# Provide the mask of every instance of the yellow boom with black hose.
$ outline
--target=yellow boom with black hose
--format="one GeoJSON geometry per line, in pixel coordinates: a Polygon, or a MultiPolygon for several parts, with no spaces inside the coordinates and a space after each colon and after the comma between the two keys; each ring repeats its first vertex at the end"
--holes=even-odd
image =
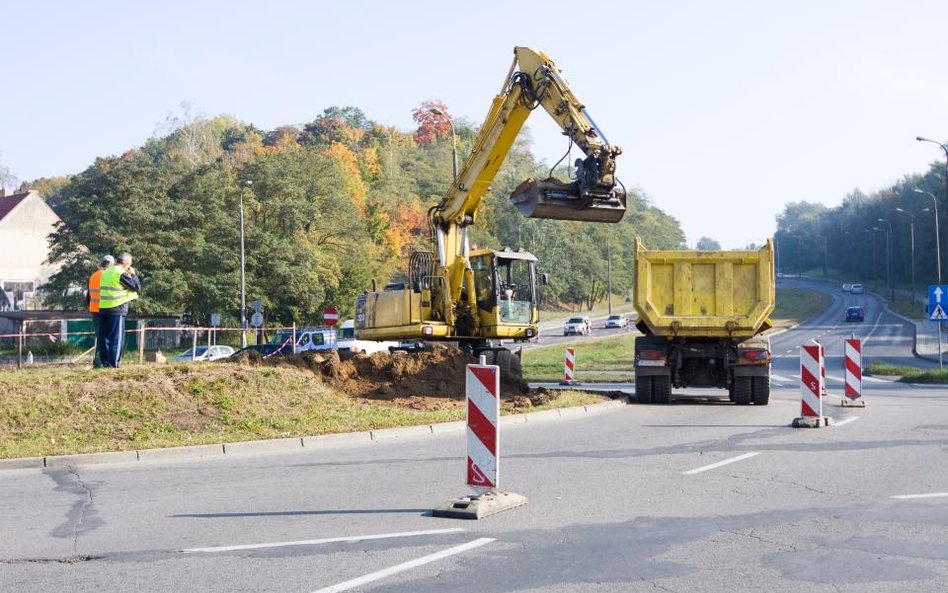
{"type": "Polygon", "coordinates": [[[586,157],[576,161],[576,180],[570,181],[527,179],[510,198],[521,213],[526,217],[597,222],[619,222],[626,210],[626,195],[615,177],[615,160],[622,150],[608,143],[549,56],[532,48],[516,47],[514,60],[498,95],[494,98],[471,153],[443,199],[428,211],[433,250],[413,252],[409,258],[408,283],[387,286],[384,290],[367,291],[356,300],[356,334],[359,339],[386,340],[452,340],[475,352],[502,352],[499,340],[527,340],[536,336],[538,319],[536,258],[530,253],[469,248],[467,229],[476,222],[477,210],[527,118],[538,107],[542,107],[586,157]]]}

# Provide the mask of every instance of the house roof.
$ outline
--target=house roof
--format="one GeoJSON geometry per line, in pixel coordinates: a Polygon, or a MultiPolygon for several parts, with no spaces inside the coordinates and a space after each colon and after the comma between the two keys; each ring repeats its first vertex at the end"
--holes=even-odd
{"type": "Polygon", "coordinates": [[[25,193],[17,194],[1,197],[0,198],[0,222],[21,203],[30,196],[30,192],[25,193]]]}

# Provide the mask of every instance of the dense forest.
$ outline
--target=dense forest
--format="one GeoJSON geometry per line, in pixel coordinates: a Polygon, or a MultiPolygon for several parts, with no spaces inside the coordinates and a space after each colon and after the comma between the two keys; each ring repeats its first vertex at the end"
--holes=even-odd
{"type": "MultiPolygon", "coordinates": [[[[853,282],[877,282],[887,287],[892,297],[896,296],[895,287],[910,289],[914,278],[918,295],[927,294],[927,285],[935,283],[939,279],[938,261],[945,259],[943,253],[939,256],[937,248],[945,249],[946,185],[946,164],[935,162],[925,174],[910,174],[888,187],[869,195],[857,190],[845,197],[841,205],[833,208],[820,204],[803,201],[787,204],[777,218],[778,228],[775,237],[778,271],[786,274],[807,273],[836,277],[853,282]],[[941,228],[936,234],[936,221],[941,228]]],[[[947,262],[941,261],[941,275],[944,276],[947,262]]]]}
{"type": "MultiPolygon", "coordinates": [[[[403,277],[410,249],[429,247],[426,211],[439,200],[451,182],[452,134],[446,119],[431,116],[433,106],[448,114],[446,105],[426,101],[413,113],[418,128],[407,133],[369,120],[360,109],[331,107],[307,124],[262,130],[227,116],[209,118],[185,116],[174,119],[166,132],[119,156],[99,158],[83,172],[66,178],[38,179],[24,185],[40,192],[63,220],[51,238],[51,261],[64,265],[46,287],[58,306],[81,310],[83,295],[78,292],[101,254],[131,251],[146,290],[135,308],[142,313],[183,315],[194,323],[206,323],[211,313],[221,313],[226,324],[239,319],[239,209],[244,206],[247,300],[262,300],[270,322],[318,323],[324,306],[337,305],[343,316],[351,316],[355,297],[375,280],[382,284],[403,277]]],[[[606,297],[607,267],[611,256],[613,293],[624,297],[630,289],[635,236],[641,236],[649,248],[679,248],[685,241],[678,222],[654,206],[626,180],[630,208],[622,222],[614,225],[523,219],[509,203],[507,196],[527,176],[549,177],[550,166],[536,160],[529,150],[529,133],[523,133],[495,179],[489,196],[484,200],[471,236],[476,246],[522,248],[534,253],[550,279],[541,296],[546,307],[588,307],[606,297]]],[[[458,153],[462,162],[476,139],[477,126],[455,120],[458,153]]],[[[569,172],[555,171],[563,179],[569,172]]]]}

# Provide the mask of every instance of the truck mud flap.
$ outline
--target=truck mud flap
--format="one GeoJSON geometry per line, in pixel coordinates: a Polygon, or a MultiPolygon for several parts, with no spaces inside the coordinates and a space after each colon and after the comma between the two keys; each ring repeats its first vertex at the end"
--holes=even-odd
{"type": "Polygon", "coordinates": [[[626,210],[626,194],[618,187],[609,194],[601,197],[580,197],[578,182],[565,183],[552,178],[545,180],[530,178],[520,184],[510,196],[510,200],[523,216],[529,218],[615,223],[622,219],[626,210]]]}

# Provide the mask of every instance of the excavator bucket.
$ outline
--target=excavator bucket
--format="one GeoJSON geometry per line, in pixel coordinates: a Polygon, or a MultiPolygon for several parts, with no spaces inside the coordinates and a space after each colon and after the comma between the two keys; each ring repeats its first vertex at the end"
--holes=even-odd
{"type": "Polygon", "coordinates": [[[543,180],[529,178],[518,186],[509,198],[522,215],[529,218],[615,223],[622,219],[626,210],[626,196],[624,191],[618,186],[608,193],[600,196],[582,196],[577,182],[565,183],[554,178],[543,180]]]}

